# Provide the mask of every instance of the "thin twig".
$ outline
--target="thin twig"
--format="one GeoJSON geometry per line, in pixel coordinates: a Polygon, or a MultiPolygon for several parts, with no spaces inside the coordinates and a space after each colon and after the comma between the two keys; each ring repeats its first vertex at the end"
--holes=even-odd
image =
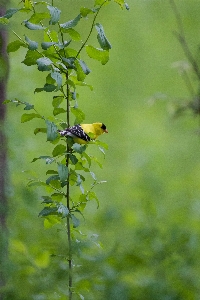
{"type": "MultiPolygon", "coordinates": [[[[72,300],[72,284],[73,280],[72,271],[72,258],[71,239],[70,220],[69,215],[67,218],[67,229],[68,245],[69,249],[68,250],[68,265],[69,269],[68,282],[69,300],[72,300]]],[[[66,115],[67,121],[67,127],[70,127],[70,113],[69,115],[70,109],[70,105],[69,101],[70,96],[69,92],[69,84],[67,83],[67,88],[66,86],[67,92],[66,100],[67,102],[67,117],[66,115]]],[[[67,185],[67,190],[66,195],[67,207],[70,212],[70,189],[69,180],[69,176],[68,174],[67,185]]],[[[70,149],[68,143],[67,144],[67,151],[66,162],[66,166],[69,167],[69,155],[70,149]]],[[[66,82],[69,82],[68,81],[68,72],[66,75],[66,82]]]]}
{"type": "Polygon", "coordinates": [[[191,64],[195,73],[197,76],[200,81],[200,70],[198,65],[192,53],[189,48],[188,44],[187,44],[185,35],[183,25],[180,14],[178,10],[174,0],[169,0],[170,4],[175,15],[176,20],[179,32],[174,32],[175,35],[179,41],[186,56],[188,60],[191,64]]]}

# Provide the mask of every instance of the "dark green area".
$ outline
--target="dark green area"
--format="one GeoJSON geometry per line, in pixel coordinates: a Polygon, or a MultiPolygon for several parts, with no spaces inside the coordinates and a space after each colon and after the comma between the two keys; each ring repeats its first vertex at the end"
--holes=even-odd
{"type": "MultiPolygon", "coordinates": [[[[83,216],[75,211],[72,224],[82,233],[77,233],[74,248],[74,287],[88,300],[99,299],[124,300],[198,300],[200,292],[200,191],[199,118],[189,112],[178,118],[173,118],[177,103],[184,103],[190,99],[190,95],[177,69],[173,67],[175,62],[186,60],[181,47],[172,32],[178,28],[168,1],[152,0],[153,1],[131,0],[129,3],[130,11],[122,10],[114,3],[103,9],[96,20],[102,24],[106,33],[105,48],[112,44],[109,61],[104,67],[99,61],[91,60],[86,64],[92,72],[87,77],[87,83],[95,88],[93,92],[87,87],[80,87],[78,102],[86,117],[85,123],[100,122],[106,124],[109,133],[99,138],[110,146],[105,159],[103,155],[95,150],[92,144],[88,146],[87,153],[97,155],[104,168],[93,166],[97,179],[108,183],[97,185],[90,196],[94,200],[97,193],[100,204],[98,211],[96,200],[88,203],[83,216]]],[[[8,283],[5,290],[6,299],[25,299],[43,300],[66,299],[67,281],[67,237],[62,225],[55,220],[45,220],[37,216],[42,209],[44,190],[40,186],[37,193],[26,185],[30,178],[39,177],[44,181],[51,176],[59,176],[51,172],[46,176],[49,165],[44,161],[56,151],[53,144],[51,149],[44,133],[34,134],[35,127],[44,131],[43,119],[38,118],[26,123],[27,115],[21,106],[14,107],[8,104],[7,133],[9,144],[9,159],[10,185],[7,192],[10,200],[8,225],[9,231],[9,250],[8,283]],[[32,162],[33,158],[46,157],[32,162]],[[22,112],[25,119],[21,124],[22,112]]],[[[27,103],[32,103],[39,113],[51,114],[52,94],[43,91],[34,94],[35,88],[43,86],[45,82],[45,75],[34,65],[28,68],[19,62],[24,60],[27,49],[18,44],[12,47],[21,47],[21,51],[9,54],[11,68],[8,91],[8,99],[16,98],[27,103]]],[[[182,0],[177,3],[183,22],[188,43],[197,59],[200,34],[199,2],[194,0],[182,0]]],[[[71,29],[68,21],[75,22],[81,6],[89,6],[90,1],[70,0],[63,5],[62,22],[67,30],[71,29]]],[[[87,36],[91,22],[86,22],[85,28],[77,25],[76,30],[87,36]]],[[[28,28],[23,34],[14,17],[12,26],[17,33],[28,35],[28,28]]],[[[98,48],[97,31],[90,38],[98,48]]],[[[67,170],[58,170],[59,175],[65,180],[67,170]]],[[[49,9],[54,23],[58,13],[49,9]]],[[[10,32],[10,41],[16,40],[15,36],[10,32]]],[[[192,74],[195,88],[198,83],[192,74]]],[[[30,40],[29,47],[37,47],[30,40]]],[[[17,6],[17,1],[12,3],[11,7],[17,6]]],[[[77,32],[71,31],[72,35],[78,36],[77,32]]],[[[80,299],[79,295],[74,295],[74,299],[80,299]]],[[[62,195],[55,195],[57,200],[62,195]]],[[[85,53],[84,61],[88,59],[85,53]]],[[[69,213],[63,209],[62,213],[69,213]]],[[[83,117],[78,114],[76,118],[83,117]]]]}

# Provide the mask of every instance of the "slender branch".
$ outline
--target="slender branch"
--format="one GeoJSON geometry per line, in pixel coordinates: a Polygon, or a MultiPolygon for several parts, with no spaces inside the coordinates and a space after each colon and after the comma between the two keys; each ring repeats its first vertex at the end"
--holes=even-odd
{"type": "MultiPolygon", "coordinates": [[[[71,238],[70,219],[69,215],[67,218],[67,229],[68,245],[69,249],[68,250],[68,263],[69,271],[68,282],[69,300],[72,300],[72,278],[73,280],[72,273],[72,255],[71,238]]],[[[70,114],[69,116],[70,109],[70,105],[69,101],[70,95],[69,84],[67,83],[67,93],[66,97],[67,105],[67,117],[66,115],[67,121],[67,127],[70,127],[70,114]]],[[[67,185],[67,190],[66,195],[67,207],[70,212],[70,189],[69,180],[69,176],[68,174],[67,185]]],[[[66,162],[66,166],[69,167],[69,155],[70,149],[68,143],[67,144],[67,151],[66,162]]],[[[66,82],[69,82],[68,81],[68,72],[66,75],[66,82]]]]}
{"type": "MultiPolygon", "coordinates": [[[[21,38],[13,29],[12,31],[17,37],[20,41],[24,43],[24,45],[28,46],[28,43],[21,38]]],[[[36,52],[42,56],[44,57],[46,56],[37,49],[35,49],[36,52]]]]}
{"type": "Polygon", "coordinates": [[[93,19],[92,25],[88,35],[85,41],[82,45],[77,54],[76,57],[77,58],[80,53],[85,46],[91,35],[95,24],[96,19],[100,11],[100,10],[107,1],[108,0],[104,0],[106,1],[102,3],[95,15],[93,19]]]}

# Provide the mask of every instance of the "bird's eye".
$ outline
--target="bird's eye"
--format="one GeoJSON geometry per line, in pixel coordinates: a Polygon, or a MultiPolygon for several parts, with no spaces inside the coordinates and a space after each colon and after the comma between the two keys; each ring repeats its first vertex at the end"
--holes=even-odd
{"type": "Polygon", "coordinates": [[[102,123],[101,129],[102,128],[104,130],[106,130],[106,128],[105,124],[102,123]]]}

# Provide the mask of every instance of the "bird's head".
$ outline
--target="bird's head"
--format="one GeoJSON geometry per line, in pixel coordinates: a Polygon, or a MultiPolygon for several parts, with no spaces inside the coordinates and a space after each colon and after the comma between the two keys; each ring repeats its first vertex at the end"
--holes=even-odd
{"type": "Polygon", "coordinates": [[[93,127],[94,126],[98,136],[99,135],[100,135],[104,133],[108,133],[108,131],[105,124],[101,123],[93,123],[93,127]]]}
{"type": "Polygon", "coordinates": [[[105,124],[101,123],[102,124],[101,129],[104,131],[102,132],[108,133],[108,131],[105,124]]]}

